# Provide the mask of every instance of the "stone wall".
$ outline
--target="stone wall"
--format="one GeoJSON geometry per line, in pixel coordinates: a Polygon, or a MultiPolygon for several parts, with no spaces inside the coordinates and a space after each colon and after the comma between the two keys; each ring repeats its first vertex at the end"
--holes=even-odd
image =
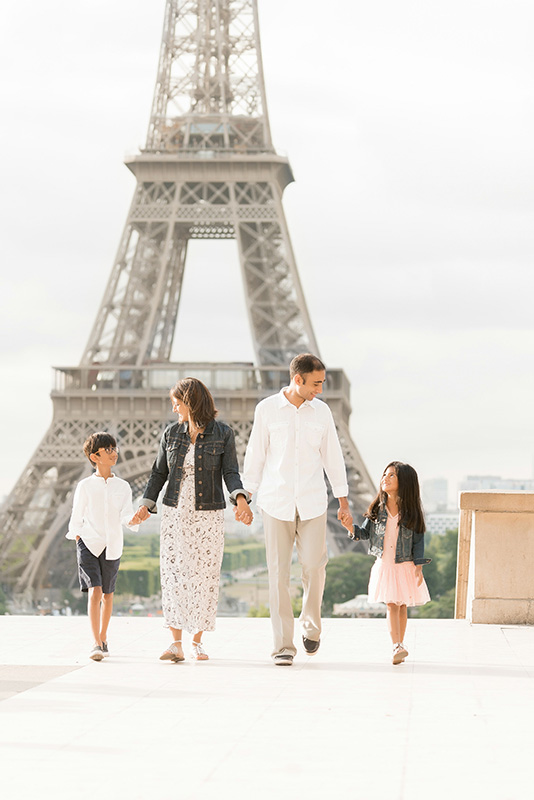
{"type": "Polygon", "coordinates": [[[455,617],[475,623],[514,624],[534,624],[534,493],[518,492],[460,492],[460,516],[455,617]]]}

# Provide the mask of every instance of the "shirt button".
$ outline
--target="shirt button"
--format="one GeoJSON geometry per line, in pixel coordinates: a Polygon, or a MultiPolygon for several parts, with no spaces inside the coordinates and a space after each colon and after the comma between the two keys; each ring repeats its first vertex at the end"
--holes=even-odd
{"type": "Polygon", "coordinates": [[[198,495],[200,498],[202,496],[202,492],[199,492],[198,495]]]}
{"type": "Polygon", "coordinates": [[[199,510],[202,510],[203,506],[201,505],[198,506],[199,510]]]}
{"type": "Polygon", "coordinates": [[[198,482],[200,486],[202,483],[202,481],[200,480],[198,482]]]}

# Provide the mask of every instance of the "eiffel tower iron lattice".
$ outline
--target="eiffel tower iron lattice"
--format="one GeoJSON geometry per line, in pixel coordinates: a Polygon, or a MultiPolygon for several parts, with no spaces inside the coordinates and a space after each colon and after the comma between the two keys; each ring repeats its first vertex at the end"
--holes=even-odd
{"type": "MultiPolygon", "coordinates": [[[[239,456],[243,457],[256,402],[287,384],[287,364],[296,353],[307,351],[319,353],[299,279],[281,201],[284,188],[294,179],[287,159],[276,154],[271,141],[262,68],[256,0],[167,0],[156,85],[145,149],[125,162],[138,181],[112,272],[79,367],[55,369],[52,424],[3,507],[0,516],[0,564],[3,584],[14,592],[28,592],[47,585],[68,587],[73,581],[73,550],[64,540],[75,484],[91,470],[81,455],[81,444],[90,432],[102,429],[115,433],[122,448],[117,473],[131,482],[135,497],[144,486],[162,430],[170,418],[167,389],[180,377],[192,374],[205,381],[213,393],[222,418],[234,427],[239,456]],[[181,293],[189,239],[236,239],[255,354],[255,363],[171,363],[170,358],[181,293]]],[[[350,388],[344,372],[329,369],[325,398],[333,410],[348,469],[351,501],[357,514],[367,506],[373,491],[372,483],[349,432],[350,388]]],[[[351,546],[330,505],[329,544],[334,555],[351,546]]]]}

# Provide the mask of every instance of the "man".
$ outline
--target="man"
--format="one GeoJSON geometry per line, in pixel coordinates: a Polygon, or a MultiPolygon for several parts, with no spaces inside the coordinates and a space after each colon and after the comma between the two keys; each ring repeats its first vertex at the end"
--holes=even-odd
{"type": "Polygon", "coordinates": [[[345,525],[352,526],[352,517],[347,500],[348,488],[344,460],[331,412],[328,406],[315,398],[322,393],[325,380],[325,366],[319,358],[310,354],[299,354],[290,363],[290,385],[257,405],[252,429],[245,456],[243,482],[245,489],[252,494],[257,492],[257,505],[262,511],[269,576],[269,600],[274,642],[272,657],[276,665],[290,666],[297,651],[293,643],[294,623],[290,592],[290,570],[294,541],[302,570],[303,601],[300,619],[306,653],[311,656],[319,650],[321,629],[321,605],[324,588],[327,557],[326,541],[327,495],[324,471],[339,502],[338,518],[345,525]]]}

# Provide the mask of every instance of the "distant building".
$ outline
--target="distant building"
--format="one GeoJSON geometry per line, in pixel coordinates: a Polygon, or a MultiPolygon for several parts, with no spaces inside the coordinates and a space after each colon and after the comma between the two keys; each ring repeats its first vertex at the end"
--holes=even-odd
{"type": "Polygon", "coordinates": [[[426,528],[426,532],[430,534],[436,534],[443,535],[448,530],[454,530],[458,529],[459,523],[459,512],[451,512],[449,513],[430,513],[425,515],[426,528]]]}
{"type": "Polygon", "coordinates": [[[448,481],[444,478],[432,478],[422,482],[421,487],[422,498],[424,507],[427,513],[444,512],[448,509],[448,481]]]}
{"type": "Polygon", "coordinates": [[[534,492],[534,479],[504,479],[500,476],[484,475],[471,475],[462,480],[459,485],[459,491],[498,491],[502,492],[513,491],[523,491],[534,492]]]}

